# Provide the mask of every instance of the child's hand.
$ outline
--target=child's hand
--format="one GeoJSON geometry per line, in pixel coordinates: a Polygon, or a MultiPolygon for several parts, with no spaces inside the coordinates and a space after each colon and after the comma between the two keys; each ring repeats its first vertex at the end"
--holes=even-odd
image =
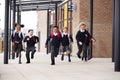
{"type": "Polygon", "coordinates": [[[79,42],[79,45],[82,45],[82,42],[79,42]]]}
{"type": "Polygon", "coordinates": [[[96,40],[94,38],[90,39],[94,42],[96,42],[96,40]]]}
{"type": "Polygon", "coordinates": [[[18,44],[20,42],[16,41],[14,42],[18,44]]]}
{"type": "Polygon", "coordinates": [[[13,41],[12,43],[13,47],[15,44],[13,41]]]}

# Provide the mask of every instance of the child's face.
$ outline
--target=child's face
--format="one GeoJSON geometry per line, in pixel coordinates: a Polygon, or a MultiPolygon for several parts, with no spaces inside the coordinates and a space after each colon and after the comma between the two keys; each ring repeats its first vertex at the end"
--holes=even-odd
{"type": "Polygon", "coordinates": [[[53,28],[53,32],[56,33],[58,32],[58,28],[53,28]]]}
{"type": "Polygon", "coordinates": [[[31,31],[30,30],[29,35],[33,35],[33,31],[31,31]]]}
{"type": "Polygon", "coordinates": [[[86,29],[86,25],[82,25],[81,24],[80,29],[85,30],[86,29]]]}
{"type": "Polygon", "coordinates": [[[16,31],[20,31],[21,30],[21,26],[19,25],[16,26],[16,31]]]}
{"type": "Polygon", "coordinates": [[[67,28],[63,29],[63,32],[67,33],[69,31],[66,29],[67,28]]]}

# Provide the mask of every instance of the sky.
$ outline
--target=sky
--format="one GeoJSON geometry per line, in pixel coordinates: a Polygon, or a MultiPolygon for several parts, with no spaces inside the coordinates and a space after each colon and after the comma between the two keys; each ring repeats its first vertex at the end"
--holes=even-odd
{"type": "Polygon", "coordinates": [[[4,3],[5,5],[4,0],[0,0],[0,28],[2,28],[3,30],[4,24],[4,11],[5,13],[4,8],[4,3]]]}
{"type": "MultiPolygon", "coordinates": [[[[28,11],[26,12],[22,12],[21,20],[21,24],[24,24],[25,26],[24,31],[28,30],[29,29],[36,29],[37,27],[37,12],[35,11],[28,11]]],[[[4,20],[4,16],[5,12],[4,14],[5,10],[5,7],[4,9],[5,3],[4,1],[6,0],[0,0],[1,5],[0,6],[0,28],[3,29],[4,29],[4,23],[5,25],[4,20]]]]}

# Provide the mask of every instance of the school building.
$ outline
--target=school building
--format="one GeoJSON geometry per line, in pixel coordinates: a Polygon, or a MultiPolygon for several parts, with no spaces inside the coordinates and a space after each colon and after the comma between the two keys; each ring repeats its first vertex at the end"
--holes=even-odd
{"type": "MultiPolygon", "coordinates": [[[[79,25],[80,22],[85,22],[87,25],[88,30],[90,30],[90,0],[67,0],[61,3],[62,4],[57,5],[57,12],[56,10],[38,11],[37,10],[38,16],[38,34],[40,38],[40,47],[39,45],[40,52],[46,53],[45,45],[45,41],[47,37],[50,33],[53,25],[58,25],[60,29],[60,31],[62,27],[68,27],[69,31],[69,33],[71,33],[74,39],[74,41],[72,47],[72,55],[76,55],[76,54],[78,50],[76,41],[75,37],[77,32],[79,29],[78,25],[79,25]]],[[[112,57],[112,37],[113,13],[113,0],[94,0],[93,3],[93,36],[96,40],[96,42],[94,42],[92,46],[93,50],[93,57],[97,57],[103,58],[103,57],[107,58],[108,57],[112,57]]]]}

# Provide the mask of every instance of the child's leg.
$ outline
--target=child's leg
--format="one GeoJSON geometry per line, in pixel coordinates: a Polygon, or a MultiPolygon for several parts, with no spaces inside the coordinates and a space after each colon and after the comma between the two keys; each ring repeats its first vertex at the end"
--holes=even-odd
{"type": "Polygon", "coordinates": [[[21,61],[21,51],[19,54],[19,64],[23,63],[21,61]]]}
{"type": "Polygon", "coordinates": [[[68,61],[71,62],[71,58],[69,57],[72,55],[68,54],[68,61]]]}
{"type": "Polygon", "coordinates": [[[61,59],[63,62],[64,58],[64,54],[63,52],[61,59]]]}
{"type": "Polygon", "coordinates": [[[15,53],[18,53],[19,59],[19,64],[22,64],[21,59],[21,55],[22,57],[21,52],[22,49],[21,44],[17,44],[17,52],[15,53]]]}
{"type": "Polygon", "coordinates": [[[51,53],[51,65],[55,65],[55,57],[53,53],[51,53]]]}
{"type": "Polygon", "coordinates": [[[54,46],[51,46],[51,65],[55,65],[55,50],[54,46]]]}
{"type": "Polygon", "coordinates": [[[17,45],[16,47],[15,43],[13,46],[12,44],[12,59],[15,59],[15,54],[17,45]]]}
{"type": "Polygon", "coordinates": [[[18,58],[19,54],[20,53],[16,53],[16,58],[18,58]]]}
{"type": "Polygon", "coordinates": [[[53,52],[55,57],[57,57],[59,53],[59,48],[55,47],[54,47],[54,52],[53,52]]]}
{"type": "Polygon", "coordinates": [[[83,50],[83,59],[84,57],[86,62],[87,60],[87,46],[84,45],[83,50]]]}
{"type": "Polygon", "coordinates": [[[30,49],[28,47],[26,51],[26,56],[27,62],[25,63],[30,63],[30,49]]]}
{"type": "Polygon", "coordinates": [[[78,53],[77,54],[78,58],[81,58],[82,47],[83,46],[78,44],[78,53]]]}
{"type": "Polygon", "coordinates": [[[68,55],[68,61],[71,62],[71,57],[70,59],[71,54],[70,47],[68,46],[66,46],[66,50],[68,55]]]}
{"type": "Polygon", "coordinates": [[[32,47],[31,50],[32,51],[31,55],[31,59],[35,58],[34,57],[34,55],[36,51],[35,47],[32,47]]]}
{"type": "Polygon", "coordinates": [[[62,55],[61,60],[64,60],[64,52],[66,52],[66,47],[64,45],[63,50],[63,51],[62,55]]]}

